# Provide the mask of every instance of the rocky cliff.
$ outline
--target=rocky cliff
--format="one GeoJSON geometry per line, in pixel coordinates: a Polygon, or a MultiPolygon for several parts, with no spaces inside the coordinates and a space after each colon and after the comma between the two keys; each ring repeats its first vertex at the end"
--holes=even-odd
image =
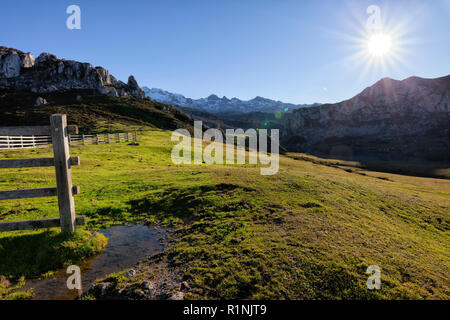
{"type": "Polygon", "coordinates": [[[327,104],[316,107],[306,108],[296,110],[286,119],[285,128],[282,132],[282,140],[285,146],[292,151],[305,152],[349,158],[365,158],[389,160],[396,159],[408,159],[417,158],[431,160],[450,160],[450,76],[440,78],[428,79],[413,77],[400,81],[387,78],[383,79],[351,99],[335,104],[327,104]]]}
{"type": "Polygon", "coordinates": [[[42,53],[35,59],[32,53],[25,53],[16,49],[0,47],[0,89],[28,89],[36,93],[47,93],[61,90],[84,89],[93,89],[100,93],[115,97],[124,96],[133,96],[140,99],[145,98],[145,95],[138,85],[134,77],[130,76],[127,83],[117,80],[105,69],[101,67],[94,67],[90,64],[70,60],[60,59],[53,55],[48,53],[42,53]]]}

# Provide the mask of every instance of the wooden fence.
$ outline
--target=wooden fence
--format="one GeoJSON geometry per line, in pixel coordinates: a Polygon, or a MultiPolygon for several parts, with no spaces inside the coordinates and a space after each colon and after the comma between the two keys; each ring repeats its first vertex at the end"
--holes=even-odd
{"type": "Polygon", "coordinates": [[[76,225],[85,224],[86,220],[84,216],[75,217],[74,195],[79,194],[80,188],[72,185],[71,166],[80,165],[80,159],[77,157],[70,157],[69,150],[69,132],[73,131],[78,134],[76,127],[68,127],[67,122],[66,115],[55,114],[50,117],[50,126],[24,127],[0,127],[0,135],[13,136],[21,137],[19,140],[23,142],[23,136],[46,136],[50,135],[53,148],[54,158],[10,159],[0,160],[0,169],[5,168],[44,167],[55,166],[57,188],[22,189],[7,191],[0,191],[0,200],[31,198],[57,196],[59,209],[60,218],[20,221],[0,222],[0,232],[4,231],[25,230],[44,228],[56,227],[60,226],[63,233],[73,233],[76,225]]]}
{"type": "MultiPolygon", "coordinates": [[[[11,130],[3,132],[9,132],[9,135],[3,135],[0,131],[0,149],[12,149],[33,148],[52,144],[52,136],[48,135],[12,135],[11,130]]],[[[72,134],[68,136],[69,145],[83,145],[92,144],[109,143],[132,142],[137,141],[137,132],[129,133],[100,134],[86,135],[72,134]]],[[[33,132],[28,130],[29,131],[19,131],[30,134],[33,132]]]]}

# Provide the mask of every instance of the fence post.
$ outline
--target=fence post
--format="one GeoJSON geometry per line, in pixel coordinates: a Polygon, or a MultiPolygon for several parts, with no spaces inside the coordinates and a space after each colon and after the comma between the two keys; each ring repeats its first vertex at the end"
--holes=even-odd
{"type": "Polygon", "coordinates": [[[7,138],[7,147],[9,150],[10,146],[9,136],[7,136],[6,140],[7,138]]]}
{"type": "Polygon", "coordinates": [[[67,121],[66,115],[56,114],[50,117],[55,168],[56,174],[57,188],[58,202],[60,215],[61,229],[63,233],[73,233],[75,229],[75,208],[72,190],[72,180],[70,164],[70,159],[68,138],[67,121]]]}
{"type": "Polygon", "coordinates": [[[136,142],[137,140],[137,131],[134,132],[134,138],[136,142]]]}

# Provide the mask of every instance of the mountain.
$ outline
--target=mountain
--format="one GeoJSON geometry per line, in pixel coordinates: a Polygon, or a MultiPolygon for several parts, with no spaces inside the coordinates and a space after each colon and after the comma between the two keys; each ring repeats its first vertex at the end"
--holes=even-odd
{"type": "Polygon", "coordinates": [[[187,98],[180,94],[173,93],[160,89],[143,87],[146,96],[156,101],[178,106],[205,111],[216,114],[229,113],[247,113],[256,112],[273,113],[279,111],[290,111],[296,109],[317,105],[319,104],[310,105],[306,104],[297,105],[269,99],[258,96],[251,100],[245,101],[235,98],[229,99],[225,96],[221,98],[213,94],[206,98],[196,99],[187,98]]]}
{"type": "Polygon", "coordinates": [[[154,127],[170,130],[185,128],[192,131],[193,119],[172,106],[150,100],[146,98],[133,76],[129,76],[128,83],[116,80],[107,70],[101,67],[94,67],[89,63],[84,63],[59,59],[48,53],[41,53],[37,59],[30,53],[25,53],[16,49],[0,47],[0,126],[48,125],[49,116],[54,113],[67,113],[69,123],[77,125],[83,133],[92,132],[110,131],[130,125],[142,127],[154,127]]]}
{"type": "Polygon", "coordinates": [[[28,89],[36,93],[46,93],[64,90],[81,89],[90,89],[113,97],[128,96],[132,96],[138,98],[145,98],[145,93],[141,90],[133,76],[129,76],[127,84],[118,80],[105,69],[101,67],[94,67],[89,63],[83,63],[71,60],[59,59],[54,55],[47,53],[41,53],[36,60],[32,53],[25,53],[16,49],[4,47],[0,47],[0,89],[28,89]]]}
{"type": "Polygon", "coordinates": [[[411,77],[401,81],[384,78],[351,99],[335,104],[326,104],[319,106],[295,110],[285,118],[285,128],[282,132],[282,142],[289,150],[356,159],[381,159],[385,160],[402,159],[450,160],[450,76],[433,79],[427,79],[416,77],[411,77]]]}

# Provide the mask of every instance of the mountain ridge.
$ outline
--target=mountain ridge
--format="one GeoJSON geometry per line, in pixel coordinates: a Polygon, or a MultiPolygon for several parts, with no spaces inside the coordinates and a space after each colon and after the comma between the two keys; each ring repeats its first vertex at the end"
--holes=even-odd
{"type": "Polygon", "coordinates": [[[290,150],[325,155],[351,157],[368,155],[390,159],[397,158],[421,158],[439,160],[450,160],[450,75],[432,79],[412,77],[402,80],[396,80],[389,78],[383,78],[350,99],[334,104],[325,104],[320,106],[295,110],[285,118],[285,129],[282,133],[282,139],[290,150]]]}
{"type": "Polygon", "coordinates": [[[221,98],[214,94],[212,94],[205,98],[196,99],[188,98],[183,95],[156,88],[150,88],[143,86],[142,88],[146,96],[156,101],[189,108],[206,111],[212,113],[241,113],[260,112],[273,113],[279,111],[289,111],[301,108],[320,105],[318,103],[312,104],[298,104],[286,103],[258,96],[249,100],[242,100],[235,97],[230,99],[225,96],[221,98]]]}

